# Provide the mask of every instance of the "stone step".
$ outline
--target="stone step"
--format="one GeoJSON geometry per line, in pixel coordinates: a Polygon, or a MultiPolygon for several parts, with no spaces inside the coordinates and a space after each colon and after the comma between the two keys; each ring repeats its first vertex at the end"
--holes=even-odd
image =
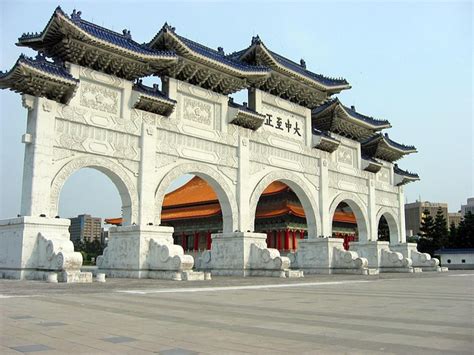
{"type": "Polygon", "coordinates": [[[285,270],[285,274],[286,278],[303,278],[304,276],[304,272],[301,270],[285,270]]]}

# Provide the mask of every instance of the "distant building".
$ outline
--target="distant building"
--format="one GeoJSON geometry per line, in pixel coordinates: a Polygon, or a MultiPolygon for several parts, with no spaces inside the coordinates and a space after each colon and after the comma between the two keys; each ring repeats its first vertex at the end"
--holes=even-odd
{"type": "Polygon", "coordinates": [[[454,223],[455,227],[457,228],[462,219],[464,215],[462,213],[458,212],[452,212],[448,213],[448,223],[450,227],[451,223],[454,223]]]}
{"type": "Polygon", "coordinates": [[[448,211],[448,207],[447,203],[433,203],[426,201],[423,202],[419,201],[415,201],[417,202],[405,204],[405,224],[407,232],[407,235],[417,235],[420,229],[420,224],[425,210],[428,210],[433,218],[435,217],[439,208],[441,208],[443,215],[447,222],[447,226],[449,229],[448,219],[449,221],[448,211]]]}
{"type": "Polygon", "coordinates": [[[472,212],[470,213],[474,214],[474,197],[472,197],[467,199],[467,204],[465,205],[461,205],[461,215],[464,217],[467,212],[472,212]]]}
{"type": "Polygon", "coordinates": [[[435,251],[435,255],[440,256],[440,263],[442,266],[446,266],[450,269],[474,269],[474,248],[465,248],[463,249],[442,249],[435,251]]]}
{"type": "Polygon", "coordinates": [[[101,223],[101,218],[93,217],[87,214],[83,214],[69,219],[71,220],[71,224],[69,228],[70,236],[71,241],[82,241],[80,242],[97,240],[101,241],[101,234],[102,230],[101,223]]]}

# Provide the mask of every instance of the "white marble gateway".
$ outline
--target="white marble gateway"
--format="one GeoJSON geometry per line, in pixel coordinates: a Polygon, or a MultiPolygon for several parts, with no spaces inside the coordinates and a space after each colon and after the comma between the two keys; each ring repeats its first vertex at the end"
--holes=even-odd
{"type": "MultiPolygon", "coordinates": [[[[160,226],[163,199],[171,182],[184,174],[195,174],[208,182],[217,194],[223,214],[223,233],[213,235],[212,249],[203,255],[200,264],[203,269],[216,275],[263,275],[283,277],[303,275],[290,269],[327,273],[340,272],[368,273],[369,269],[406,271],[415,266],[411,259],[417,253],[405,243],[403,184],[419,179],[417,175],[402,170],[393,163],[416,148],[394,142],[380,131],[391,126],[388,121],[373,119],[343,105],[334,95],[350,87],[346,80],[329,78],[309,71],[303,61],[295,63],[269,50],[257,35],[244,50],[229,54],[197,44],[177,34],[175,28],[166,24],[148,44],[137,44],[127,31],[116,33],[85,21],[76,10],[69,16],[58,7],[42,33],[22,36],[18,44],[40,51],[36,58],[21,57],[10,71],[0,74],[0,87],[20,92],[27,112],[27,128],[22,140],[25,146],[21,215],[26,217],[0,221],[0,272],[3,277],[26,278],[43,278],[46,272],[58,272],[60,281],[79,280],[78,271],[83,261],[68,240],[67,221],[57,218],[59,195],[66,180],[80,168],[94,168],[107,175],[120,192],[124,226],[111,229],[108,247],[98,262],[100,272],[113,277],[151,277],[173,279],[203,279],[205,274],[193,272],[194,260],[177,245],[173,245],[172,228],[160,226]],[[276,180],[286,183],[300,199],[307,219],[308,237],[294,256],[284,257],[266,245],[264,235],[253,233],[257,203],[264,189],[276,180]],[[360,242],[347,253],[336,240],[321,237],[331,236],[333,213],[340,202],[348,203],[356,215],[360,242]],[[383,215],[389,221],[390,243],[377,243],[378,222],[383,215]],[[235,104],[227,95],[243,89],[248,90],[248,105],[235,104]],[[139,79],[151,75],[161,76],[162,88],[145,86],[139,79]],[[391,252],[392,245],[401,252],[391,252]]],[[[425,267],[437,267],[424,260],[425,267]]]]}

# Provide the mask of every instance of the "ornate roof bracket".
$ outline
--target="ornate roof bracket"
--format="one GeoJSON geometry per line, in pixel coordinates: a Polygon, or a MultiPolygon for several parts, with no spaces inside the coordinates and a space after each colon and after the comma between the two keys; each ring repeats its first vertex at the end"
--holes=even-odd
{"type": "Polygon", "coordinates": [[[265,116],[258,113],[252,110],[245,105],[240,105],[233,102],[233,100],[229,100],[228,109],[228,122],[248,129],[254,130],[254,131],[261,127],[264,121],[265,116]]]}
{"type": "Polygon", "coordinates": [[[372,117],[363,115],[357,112],[354,107],[350,108],[345,106],[336,98],[317,107],[312,110],[312,117],[313,127],[319,130],[330,131],[355,140],[362,141],[367,139],[372,136],[374,133],[383,129],[392,127],[387,120],[377,120],[372,117]]]}
{"type": "Polygon", "coordinates": [[[0,72],[0,88],[5,89],[7,88],[19,93],[40,97],[44,97],[62,103],[67,103],[74,94],[79,81],[71,76],[62,63],[55,63],[47,61],[44,56],[39,55],[34,59],[21,55],[11,70],[5,73],[0,72]]]}
{"type": "Polygon", "coordinates": [[[394,182],[396,186],[400,186],[408,183],[413,182],[420,180],[419,175],[415,173],[413,173],[400,169],[397,164],[394,164],[393,171],[394,169],[394,182]]]}
{"type": "Polygon", "coordinates": [[[135,108],[145,111],[151,112],[157,114],[167,117],[174,111],[176,105],[176,101],[171,99],[167,97],[160,91],[159,91],[157,86],[154,86],[153,88],[145,86],[140,81],[134,85],[132,89],[133,89],[132,101],[135,108]]]}
{"type": "Polygon", "coordinates": [[[340,145],[340,141],[336,139],[331,137],[330,133],[317,130],[313,130],[312,141],[312,146],[315,148],[329,152],[329,153],[333,153],[339,146],[340,145]]]}
{"type": "Polygon", "coordinates": [[[400,159],[405,155],[418,152],[414,146],[407,146],[396,142],[390,139],[387,134],[383,135],[381,134],[377,134],[361,143],[361,147],[363,154],[374,158],[378,158],[386,161],[393,162],[400,159]]]}
{"type": "Polygon", "coordinates": [[[362,156],[361,162],[361,166],[363,170],[374,173],[376,173],[380,171],[383,165],[383,164],[370,157],[362,156]]]}

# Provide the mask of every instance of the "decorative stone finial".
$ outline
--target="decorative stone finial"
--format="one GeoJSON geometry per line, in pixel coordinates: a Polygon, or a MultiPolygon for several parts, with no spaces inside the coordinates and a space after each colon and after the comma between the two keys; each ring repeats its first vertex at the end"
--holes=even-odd
{"type": "Polygon", "coordinates": [[[76,9],[74,9],[70,17],[72,18],[70,19],[76,20],[80,20],[81,18],[81,16],[82,12],[80,11],[76,11],[76,9]]]}
{"type": "Polygon", "coordinates": [[[131,33],[130,30],[125,29],[124,28],[122,32],[124,37],[128,39],[132,39],[131,33]]]}
{"type": "Polygon", "coordinates": [[[300,63],[301,67],[304,67],[302,68],[306,69],[306,63],[304,59],[300,59],[300,63]]]}
{"type": "Polygon", "coordinates": [[[251,44],[259,44],[261,43],[261,39],[260,39],[259,35],[255,35],[257,36],[253,36],[252,39],[251,44]]]}
{"type": "Polygon", "coordinates": [[[46,59],[44,53],[41,51],[39,51],[35,57],[36,60],[39,61],[46,61],[46,59]]]}
{"type": "Polygon", "coordinates": [[[218,49],[217,49],[219,54],[225,55],[223,54],[225,54],[224,51],[223,47],[218,47],[218,49]]]}

